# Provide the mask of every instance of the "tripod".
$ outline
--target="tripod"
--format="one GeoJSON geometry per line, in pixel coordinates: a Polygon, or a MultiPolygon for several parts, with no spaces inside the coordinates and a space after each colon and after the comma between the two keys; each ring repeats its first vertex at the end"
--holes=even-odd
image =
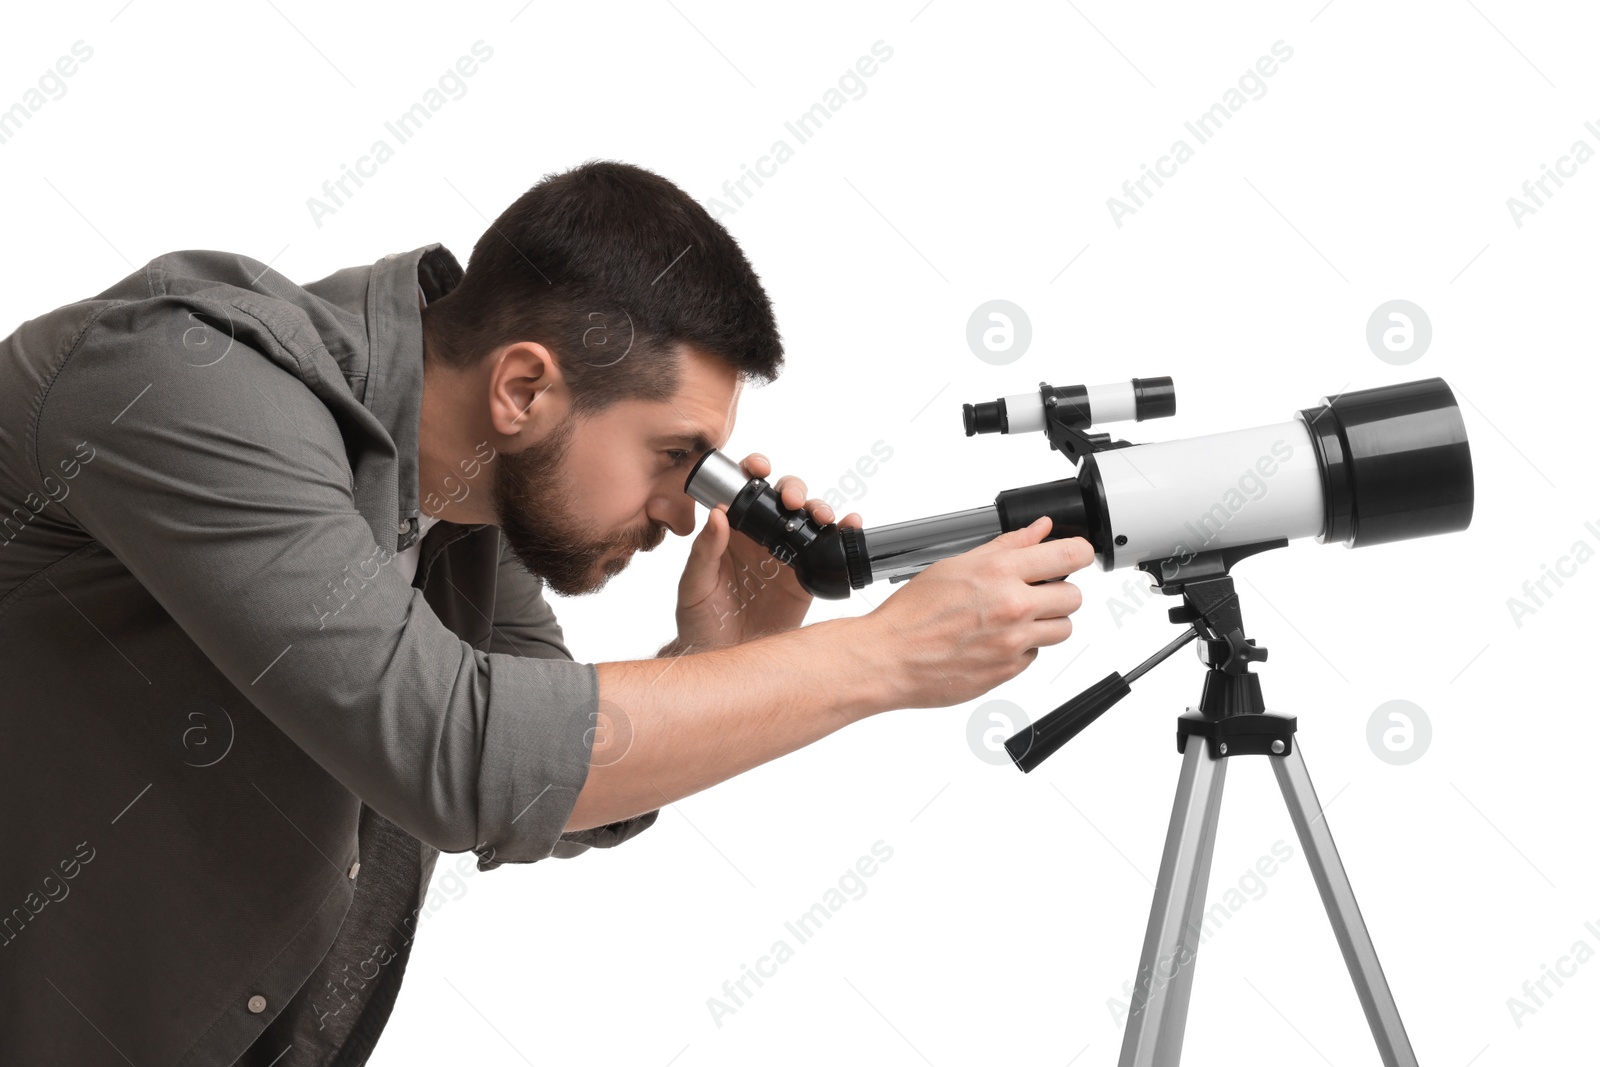
{"type": "Polygon", "coordinates": [[[1183,605],[1169,610],[1171,621],[1189,624],[1186,632],[1125,676],[1114,673],[1007,741],[1006,748],[1020,769],[1028,772],[1130,691],[1130,683],[1193,639],[1202,638],[1201,658],[1208,668],[1199,705],[1178,718],[1177,742],[1183,761],[1126,1024],[1118,1067],[1176,1067],[1180,1057],[1228,759],[1255,754],[1269,759],[1385,1067],[1415,1067],[1417,1063],[1295,739],[1296,718],[1265,711],[1259,676],[1248,671],[1249,663],[1265,661],[1267,649],[1244,637],[1238,602],[1228,569],[1242,557],[1288,543],[1278,540],[1138,565],[1156,580],[1162,594],[1183,596],[1183,605]]]}

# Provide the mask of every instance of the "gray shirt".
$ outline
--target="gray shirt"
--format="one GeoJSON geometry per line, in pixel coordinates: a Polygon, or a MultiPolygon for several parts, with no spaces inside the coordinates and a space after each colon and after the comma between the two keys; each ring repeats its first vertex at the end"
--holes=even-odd
{"type": "MultiPolygon", "coordinates": [[[[410,585],[391,563],[419,533],[417,442],[423,364],[417,286],[435,300],[460,279],[460,265],[443,246],[430,245],[299,286],[249,257],[204,250],[161,256],[99,295],[40,315],[0,342],[0,875],[0,1062],[190,1066],[273,1061],[279,1066],[363,1063],[393,1005],[437,852],[473,852],[479,871],[617,844],[649,826],[656,812],[577,834],[562,832],[587,775],[599,686],[594,664],[574,662],[541,588],[488,525],[434,524],[410,585]]],[[[492,473],[462,456],[464,484],[483,490],[492,473]]]]}

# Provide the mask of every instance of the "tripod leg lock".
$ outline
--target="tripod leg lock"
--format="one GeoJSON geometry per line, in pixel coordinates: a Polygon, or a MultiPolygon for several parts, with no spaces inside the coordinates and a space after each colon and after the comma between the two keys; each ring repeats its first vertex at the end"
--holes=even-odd
{"type": "Polygon", "coordinates": [[[1285,756],[1292,751],[1297,722],[1295,717],[1266,712],[1257,714],[1241,714],[1218,718],[1210,718],[1197,714],[1181,715],[1177,721],[1177,746],[1180,753],[1185,750],[1186,738],[1199,735],[1206,740],[1210,757],[1214,760],[1239,755],[1260,755],[1285,756]]]}

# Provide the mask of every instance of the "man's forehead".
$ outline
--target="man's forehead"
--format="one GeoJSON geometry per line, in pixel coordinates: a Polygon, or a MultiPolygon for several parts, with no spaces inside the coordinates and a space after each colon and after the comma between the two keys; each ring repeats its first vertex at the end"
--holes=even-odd
{"type": "Polygon", "coordinates": [[[738,399],[742,391],[743,377],[722,365],[698,357],[684,360],[684,375],[678,394],[662,406],[666,411],[662,428],[657,431],[658,438],[676,440],[691,446],[697,451],[724,447],[731,436],[736,419],[738,399]]]}
{"type": "Polygon", "coordinates": [[[679,443],[697,452],[723,448],[731,436],[735,420],[737,397],[723,414],[698,413],[690,407],[684,407],[681,399],[670,402],[667,425],[654,436],[657,443],[679,443]]]}

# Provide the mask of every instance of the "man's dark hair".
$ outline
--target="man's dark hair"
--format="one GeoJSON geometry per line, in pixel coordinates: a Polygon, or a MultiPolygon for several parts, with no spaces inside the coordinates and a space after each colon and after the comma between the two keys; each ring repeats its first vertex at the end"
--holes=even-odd
{"type": "Polygon", "coordinates": [[[783,363],[783,350],[770,302],[754,270],[729,232],[679,187],[649,170],[615,161],[591,161],[561,173],[547,175],[509,206],[478,240],[459,285],[426,307],[424,321],[429,347],[442,362],[467,369],[501,345],[522,341],[541,343],[553,352],[572,393],[574,415],[595,414],[621,399],[665,400],[676,394],[682,377],[676,346],[684,343],[720,359],[745,376],[774,381],[783,363]]]}

